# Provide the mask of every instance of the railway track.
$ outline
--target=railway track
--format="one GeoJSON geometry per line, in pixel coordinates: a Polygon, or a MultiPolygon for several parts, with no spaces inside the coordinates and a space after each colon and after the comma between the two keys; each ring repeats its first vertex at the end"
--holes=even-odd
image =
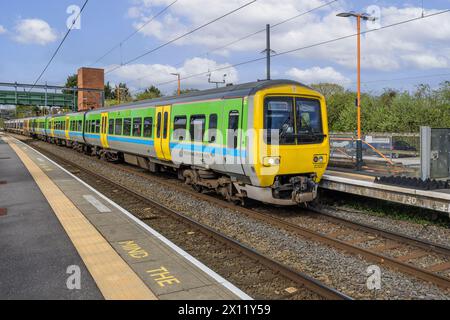
{"type": "MultiPolygon", "coordinates": [[[[229,258],[227,262],[221,261],[218,265],[241,264],[234,269],[238,271],[255,269],[261,277],[250,277],[251,283],[244,284],[244,286],[254,287],[258,285],[255,281],[261,281],[261,286],[267,285],[267,281],[282,281],[282,288],[291,285],[290,289],[307,290],[296,294],[292,292],[284,297],[288,298],[305,297],[309,299],[352,300],[352,298],[303,273],[294,270],[225,235],[213,229],[206,225],[194,220],[180,212],[174,210],[122,185],[117,182],[89,170],[73,162],[35,146],[31,146],[43,154],[54,160],[67,169],[128,210],[139,218],[167,236],[167,229],[172,229],[172,233],[183,234],[182,230],[186,230],[185,234],[192,234],[193,229],[225,247],[229,258]],[[235,254],[228,253],[230,248],[235,254]],[[149,208],[153,209],[149,215],[149,208]],[[273,274],[267,275],[268,271],[273,274]]],[[[213,252],[218,251],[213,244],[207,248],[213,252]]],[[[199,252],[191,249],[193,255],[199,252]]],[[[192,240],[187,241],[192,245],[192,240]]],[[[176,237],[178,241],[181,237],[176,237]]]]}
{"type": "MultiPolygon", "coordinates": [[[[269,207],[274,213],[268,213],[264,210],[241,207],[205,193],[199,193],[185,186],[180,186],[177,180],[172,181],[156,176],[158,182],[183,192],[188,193],[200,199],[215,203],[223,207],[238,211],[254,219],[265,222],[307,238],[345,251],[352,254],[359,255],[372,262],[380,265],[389,267],[418,278],[435,284],[444,289],[450,289],[450,277],[439,274],[450,270],[450,247],[444,246],[390,231],[383,230],[375,227],[335,216],[318,207],[308,207],[311,219],[324,219],[333,225],[329,227],[332,232],[325,230],[314,230],[310,227],[305,228],[291,222],[292,218],[280,218],[278,210],[286,210],[269,207]],[[438,255],[444,261],[426,268],[415,265],[414,260],[433,256],[438,255]],[[401,256],[395,257],[389,254],[391,250],[404,251],[401,256]],[[373,241],[385,243],[377,246],[364,246],[373,241]],[[350,239],[342,240],[340,239],[351,235],[350,239]]],[[[131,166],[125,165],[108,164],[126,172],[138,175],[148,179],[155,176],[131,166]]]]}
{"type": "Polygon", "coordinates": [[[167,186],[192,195],[200,199],[208,201],[244,214],[249,217],[272,225],[298,235],[362,257],[381,266],[386,266],[434,284],[445,289],[450,289],[450,278],[441,274],[450,269],[450,248],[390,231],[383,230],[367,225],[343,219],[332,215],[319,208],[310,208],[310,219],[320,219],[330,224],[328,229],[307,227],[301,226],[294,222],[296,217],[278,217],[278,209],[270,208],[277,213],[270,214],[260,209],[252,209],[240,207],[208,194],[198,193],[185,186],[181,186],[178,181],[152,175],[137,168],[126,165],[107,164],[117,169],[149,179],[157,179],[161,183],[167,186]],[[437,256],[441,257],[442,262],[425,268],[415,264],[415,259],[437,256]],[[391,250],[403,251],[403,254],[397,257],[390,255],[391,250]],[[367,244],[373,241],[384,243],[373,247],[367,244]]]}

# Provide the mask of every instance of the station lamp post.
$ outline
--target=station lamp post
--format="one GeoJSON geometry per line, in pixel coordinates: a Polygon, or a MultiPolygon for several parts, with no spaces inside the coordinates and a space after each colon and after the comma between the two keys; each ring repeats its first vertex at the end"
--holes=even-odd
{"type": "Polygon", "coordinates": [[[178,96],[182,95],[181,94],[181,77],[180,73],[171,73],[171,75],[177,76],[178,80],[178,96]]]}
{"type": "Polygon", "coordinates": [[[363,163],[362,148],[361,120],[361,38],[361,20],[369,21],[373,21],[377,18],[371,16],[366,13],[358,13],[351,11],[337,14],[338,17],[355,17],[357,21],[357,102],[356,100],[357,108],[357,140],[356,163],[356,167],[359,172],[362,168],[363,163]]]}

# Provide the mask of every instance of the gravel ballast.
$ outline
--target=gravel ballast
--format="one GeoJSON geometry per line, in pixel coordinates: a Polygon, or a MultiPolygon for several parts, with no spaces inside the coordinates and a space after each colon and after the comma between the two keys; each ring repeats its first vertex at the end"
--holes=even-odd
{"type": "MultiPolygon", "coordinates": [[[[221,207],[158,183],[150,174],[148,178],[143,177],[119,170],[114,170],[114,179],[119,183],[129,187],[175,210],[180,211],[201,222],[237,240],[282,263],[286,264],[299,271],[306,273],[346,294],[358,299],[450,299],[450,293],[435,286],[401,273],[381,267],[382,271],[382,289],[374,292],[367,289],[366,283],[369,276],[366,270],[372,263],[319,243],[305,239],[262,222],[251,219],[234,210],[221,207]]],[[[37,141],[32,143],[43,149],[77,163],[99,174],[111,177],[113,169],[110,165],[78,153],[70,149],[37,141]]],[[[438,236],[426,238],[421,226],[420,237],[432,241],[439,241],[448,242],[450,231],[446,230],[439,230],[438,236]]],[[[369,217],[376,222],[366,221],[361,221],[367,223],[374,223],[377,227],[384,228],[383,223],[388,227],[392,224],[385,218],[377,218],[369,217]]],[[[419,227],[408,223],[412,237],[417,236],[419,227]]],[[[405,233],[405,228],[397,227],[405,233]]],[[[349,216],[348,219],[357,219],[349,216]]]]}

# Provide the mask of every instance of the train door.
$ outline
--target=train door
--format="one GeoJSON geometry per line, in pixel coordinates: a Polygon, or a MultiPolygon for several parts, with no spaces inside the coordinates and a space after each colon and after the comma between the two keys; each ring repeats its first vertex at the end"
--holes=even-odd
{"type": "Polygon", "coordinates": [[[101,119],[100,138],[101,144],[103,147],[104,148],[109,148],[107,135],[108,129],[108,113],[106,112],[101,114],[101,119]]]}
{"type": "Polygon", "coordinates": [[[53,137],[54,137],[55,123],[54,119],[52,118],[51,118],[49,123],[50,125],[50,136],[53,137]]]}
{"type": "Polygon", "coordinates": [[[65,123],[65,136],[68,141],[70,138],[69,132],[70,128],[69,123],[70,125],[70,120],[69,116],[66,116],[65,123]]]}
{"type": "Polygon", "coordinates": [[[224,127],[225,131],[225,141],[224,152],[225,168],[226,172],[234,173],[239,174],[244,174],[242,164],[242,158],[241,142],[243,137],[242,126],[243,120],[242,109],[243,111],[242,101],[238,102],[240,103],[235,104],[225,105],[223,109],[223,114],[225,119],[225,123],[224,127]]]}
{"type": "Polygon", "coordinates": [[[157,107],[155,112],[156,118],[156,122],[154,138],[154,142],[156,154],[158,159],[170,161],[172,157],[170,151],[170,129],[171,125],[170,120],[171,106],[163,106],[157,107]]]}

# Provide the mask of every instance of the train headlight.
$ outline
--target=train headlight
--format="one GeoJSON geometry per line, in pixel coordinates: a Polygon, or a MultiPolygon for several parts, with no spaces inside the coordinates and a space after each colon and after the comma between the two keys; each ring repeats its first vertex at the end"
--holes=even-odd
{"type": "Polygon", "coordinates": [[[265,157],[263,160],[263,164],[265,167],[269,167],[276,166],[280,165],[281,160],[280,157],[265,157]]]}
{"type": "Polygon", "coordinates": [[[325,157],[321,155],[315,155],[313,159],[314,163],[319,163],[321,164],[325,162],[325,157]]]}

